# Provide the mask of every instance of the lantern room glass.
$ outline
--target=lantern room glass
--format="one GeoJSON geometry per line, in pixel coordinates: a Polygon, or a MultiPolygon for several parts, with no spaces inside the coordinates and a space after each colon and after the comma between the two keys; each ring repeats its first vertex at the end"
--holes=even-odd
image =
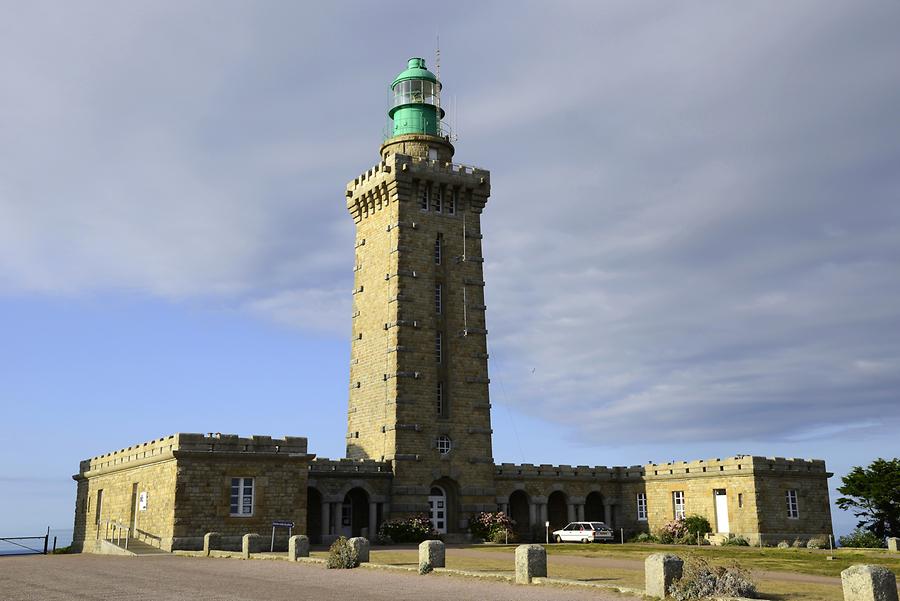
{"type": "Polygon", "coordinates": [[[399,82],[394,88],[393,107],[408,104],[424,104],[437,105],[440,91],[440,84],[428,80],[414,79],[410,79],[399,82]]]}

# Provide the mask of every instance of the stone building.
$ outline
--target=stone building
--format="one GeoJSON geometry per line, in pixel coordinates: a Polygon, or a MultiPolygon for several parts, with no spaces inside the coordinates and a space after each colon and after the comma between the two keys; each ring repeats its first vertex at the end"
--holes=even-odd
{"type": "Polygon", "coordinates": [[[476,512],[502,510],[512,515],[523,539],[543,533],[546,521],[555,529],[575,520],[601,520],[629,534],[655,529],[678,515],[705,514],[718,534],[742,534],[754,542],[811,537],[832,533],[825,462],[744,456],[699,461],[624,467],[609,467],[494,464],[492,444],[480,217],[490,194],[490,172],[453,162],[455,150],[441,120],[440,83],[418,57],[391,83],[393,131],[381,146],[379,162],[346,185],[345,199],[356,229],[346,460],[317,459],[306,451],[306,438],[191,434],[178,434],[84,461],[79,469],[74,543],[86,551],[96,550],[112,525],[139,540],[166,549],[200,547],[204,532],[215,531],[234,539],[248,531],[268,535],[273,523],[288,521],[320,543],[341,535],[372,535],[383,520],[426,513],[436,529],[450,539],[463,539],[469,519],[476,512]]]}

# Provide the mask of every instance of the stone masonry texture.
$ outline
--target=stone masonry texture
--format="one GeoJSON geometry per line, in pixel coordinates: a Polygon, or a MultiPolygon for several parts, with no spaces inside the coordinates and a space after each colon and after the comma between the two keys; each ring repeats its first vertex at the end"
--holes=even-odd
{"type": "Polygon", "coordinates": [[[546,551],[543,546],[535,544],[528,545],[520,545],[516,548],[515,555],[515,582],[521,584],[530,584],[532,579],[536,577],[547,577],[547,558],[546,551]]]}
{"type": "Polygon", "coordinates": [[[898,595],[895,575],[885,567],[870,565],[854,565],[841,572],[841,578],[844,597],[844,601],[898,601],[898,595]]]}
{"type": "Polygon", "coordinates": [[[645,560],[645,596],[662,599],[666,597],[670,586],[676,580],[681,578],[683,570],[683,560],[676,555],[658,553],[648,556],[645,560]]]}

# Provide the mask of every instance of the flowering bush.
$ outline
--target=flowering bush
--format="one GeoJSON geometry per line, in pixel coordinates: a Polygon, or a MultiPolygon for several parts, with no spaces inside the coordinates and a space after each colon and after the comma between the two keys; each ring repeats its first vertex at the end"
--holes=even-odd
{"type": "Polygon", "coordinates": [[[428,539],[438,538],[438,533],[433,530],[431,520],[424,514],[414,516],[403,519],[399,519],[383,522],[379,528],[378,535],[379,542],[384,543],[390,542],[399,543],[418,543],[428,539]]]}
{"type": "Polygon", "coordinates": [[[330,547],[326,564],[326,568],[331,569],[351,569],[360,566],[359,559],[355,548],[351,546],[347,538],[341,535],[330,547]]]}
{"type": "Polygon", "coordinates": [[[681,601],[714,597],[733,597],[754,598],[756,594],[755,584],[750,580],[746,572],[736,564],[728,567],[712,567],[705,561],[699,558],[689,558],[686,562],[682,578],[674,582],[669,589],[669,594],[677,601],[681,601]]]}
{"type": "Polygon", "coordinates": [[[676,518],[663,525],[656,533],[656,537],[661,544],[674,544],[687,541],[689,534],[686,523],[684,518],[676,518]]]}
{"type": "Polygon", "coordinates": [[[469,530],[475,537],[496,542],[503,542],[508,535],[511,541],[515,522],[507,515],[503,512],[480,512],[470,521],[469,530]]]}

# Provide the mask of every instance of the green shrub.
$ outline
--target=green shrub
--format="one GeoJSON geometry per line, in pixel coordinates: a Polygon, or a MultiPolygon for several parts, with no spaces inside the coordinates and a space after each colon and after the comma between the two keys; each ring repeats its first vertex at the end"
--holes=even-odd
{"type": "Polygon", "coordinates": [[[704,560],[699,558],[689,558],[685,564],[682,578],[676,581],[670,586],[669,593],[675,601],[683,601],[713,597],[737,597],[752,598],[756,596],[756,586],[749,578],[748,573],[736,564],[726,567],[713,567],[704,560]]]}
{"type": "Polygon", "coordinates": [[[352,547],[346,537],[341,536],[330,547],[326,565],[327,569],[350,569],[358,567],[360,564],[356,549],[352,547]]]}
{"type": "Polygon", "coordinates": [[[710,524],[706,517],[698,515],[690,515],[684,521],[685,528],[692,538],[695,543],[699,535],[701,538],[712,531],[710,524]]]}
{"type": "Polygon", "coordinates": [[[689,535],[686,528],[684,518],[677,518],[666,523],[656,532],[655,536],[659,543],[666,544],[674,544],[684,542],[689,535]]]}
{"type": "Polygon", "coordinates": [[[829,547],[829,542],[826,538],[822,537],[814,537],[807,542],[806,547],[810,549],[823,549],[829,547]]]}
{"type": "Polygon", "coordinates": [[[721,543],[724,546],[750,546],[749,541],[745,537],[737,535],[729,535],[727,539],[721,543]]]}
{"type": "Polygon", "coordinates": [[[640,533],[631,539],[629,542],[636,543],[654,543],[658,542],[656,537],[649,533],[643,532],[645,533],[640,533]]]}
{"type": "Polygon", "coordinates": [[[513,543],[517,541],[517,536],[513,530],[505,531],[507,530],[496,530],[491,534],[490,541],[494,543],[500,544],[513,543]]]}
{"type": "Polygon", "coordinates": [[[873,548],[885,548],[885,541],[869,531],[864,529],[859,528],[850,534],[839,538],[840,547],[873,548]]]}
{"type": "Polygon", "coordinates": [[[417,543],[438,537],[438,533],[433,530],[431,521],[426,515],[418,515],[411,517],[383,522],[379,528],[378,535],[378,541],[383,544],[392,543],[417,543]]]}

